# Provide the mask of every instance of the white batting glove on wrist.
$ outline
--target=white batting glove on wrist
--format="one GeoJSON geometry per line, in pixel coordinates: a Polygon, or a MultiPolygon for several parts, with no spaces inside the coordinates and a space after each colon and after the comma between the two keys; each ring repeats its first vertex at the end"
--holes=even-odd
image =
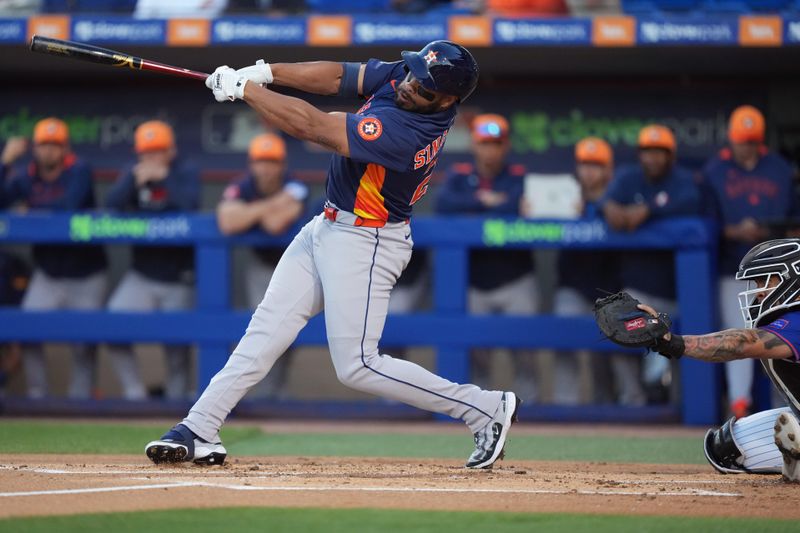
{"type": "Polygon", "coordinates": [[[215,98],[218,102],[231,101],[243,98],[245,86],[248,80],[244,77],[237,74],[235,70],[226,65],[217,68],[206,80],[206,86],[211,89],[215,98]]]}
{"type": "Polygon", "coordinates": [[[270,64],[266,63],[262,58],[254,65],[238,69],[236,73],[247,78],[250,81],[260,85],[271,84],[274,80],[270,64]]]}

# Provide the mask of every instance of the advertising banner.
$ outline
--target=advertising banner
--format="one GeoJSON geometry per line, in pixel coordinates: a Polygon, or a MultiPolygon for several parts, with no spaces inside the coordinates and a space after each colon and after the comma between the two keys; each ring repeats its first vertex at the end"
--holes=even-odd
{"type": "Polygon", "coordinates": [[[382,45],[403,44],[423,44],[434,40],[447,39],[447,20],[443,18],[417,18],[382,16],[354,17],[353,28],[353,43],[361,45],[367,45],[378,44],[382,45]]]}
{"type": "Polygon", "coordinates": [[[0,44],[12,44],[22,42],[26,39],[26,35],[27,23],[26,19],[0,19],[0,44]]]}
{"type": "Polygon", "coordinates": [[[257,18],[232,17],[213,20],[212,25],[211,44],[269,44],[284,45],[305,44],[306,38],[306,19],[301,17],[289,17],[272,19],[264,18],[257,18]]]}
{"type": "Polygon", "coordinates": [[[494,24],[494,44],[511,45],[591,45],[591,24],[589,19],[495,19],[494,24]]]}
{"type": "Polygon", "coordinates": [[[736,20],[689,20],[654,18],[638,18],[638,44],[643,45],[727,45],[738,44],[738,25],[736,20]]]}
{"type": "Polygon", "coordinates": [[[163,44],[166,40],[166,20],[137,20],[126,18],[73,17],[71,23],[72,39],[81,42],[115,44],[123,43],[130,44],[163,44]]]}

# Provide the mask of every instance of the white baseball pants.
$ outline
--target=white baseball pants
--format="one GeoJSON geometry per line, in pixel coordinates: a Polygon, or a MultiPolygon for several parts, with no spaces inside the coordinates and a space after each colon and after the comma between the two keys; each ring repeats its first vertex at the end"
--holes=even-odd
{"type": "Polygon", "coordinates": [[[403,223],[389,224],[382,228],[366,228],[328,220],[321,213],[307,224],[294,239],[279,262],[263,300],[255,311],[244,335],[223,369],[214,378],[182,422],[203,439],[215,441],[227,415],[249,389],[265,377],[275,362],[291,344],[310,318],[324,309],[329,348],[338,379],[351,388],[464,420],[474,434],[491,420],[502,399],[502,391],[485,391],[476,386],[453,383],[432,373],[413,363],[378,353],[378,345],[386,317],[390,293],[397,279],[409,261],[413,244],[409,226],[403,223]]]}

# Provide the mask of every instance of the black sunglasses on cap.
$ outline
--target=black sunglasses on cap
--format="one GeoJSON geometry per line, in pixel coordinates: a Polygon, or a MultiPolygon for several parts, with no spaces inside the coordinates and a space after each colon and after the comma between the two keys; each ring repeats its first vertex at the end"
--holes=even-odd
{"type": "Polygon", "coordinates": [[[437,95],[425,89],[419,81],[415,78],[411,72],[408,72],[405,81],[410,84],[414,86],[415,92],[421,97],[427,101],[432,102],[435,100],[437,95]]]}

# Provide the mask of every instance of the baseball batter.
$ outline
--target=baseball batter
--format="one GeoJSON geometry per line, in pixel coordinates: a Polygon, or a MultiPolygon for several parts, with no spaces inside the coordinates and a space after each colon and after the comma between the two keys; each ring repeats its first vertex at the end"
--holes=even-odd
{"type": "Polygon", "coordinates": [[[188,461],[209,464],[221,464],[227,453],[219,438],[219,431],[230,411],[250,388],[262,380],[311,317],[324,310],[330,355],[339,381],[352,388],[464,420],[474,436],[475,449],[465,464],[470,468],[490,468],[501,455],[510,426],[516,418],[519,402],[514,392],[486,391],[474,385],[453,383],[410,362],[379,353],[378,348],[392,288],[411,257],[413,243],[409,223],[413,205],[426,194],[431,174],[461,103],[472,93],[478,81],[478,66],[468,50],[449,41],[433,41],[418,52],[403,52],[401,61],[386,63],[372,58],[366,64],[322,62],[267,65],[262,61],[237,71],[223,65],[206,80],[217,101],[243,99],[272,126],[302,140],[312,141],[334,152],[326,181],[327,204],[323,212],[306,225],[285,251],[239,345],[182,422],[145,448],[147,456],[156,463],[188,461]],[[369,98],[356,113],[324,113],[302,100],[273,92],[262,85],[274,83],[311,93],[369,98]]]}
{"type": "MultiPolygon", "coordinates": [[[[723,473],[757,472],[762,473],[782,473],[786,480],[800,483],[800,334],[800,239],[775,239],[756,245],[741,260],[736,276],[736,280],[748,282],[747,288],[739,294],[739,304],[745,323],[744,329],[730,329],[704,335],[678,335],[668,332],[649,345],[668,358],[677,358],[685,355],[702,361],[715,362],[749,359],[760,360],[768,376],[789,406],[766,411],[742,418],[733,417],[718,429],[708,431],[704,441],[704,451],[707,459],[716,470],[723,473]]],[[[663,327],[664,322],[651,306],[637,306],[657,319],[648,319],[648,326],[631,327],[631,314],[616,310],[616,315],[635,336],[645,329],[663,327]]],[[[599,309],[597,317],[602,330],[610,312],[599,309]]],[[[623,345],[626,338],[611,338],[623,345]]]]}

